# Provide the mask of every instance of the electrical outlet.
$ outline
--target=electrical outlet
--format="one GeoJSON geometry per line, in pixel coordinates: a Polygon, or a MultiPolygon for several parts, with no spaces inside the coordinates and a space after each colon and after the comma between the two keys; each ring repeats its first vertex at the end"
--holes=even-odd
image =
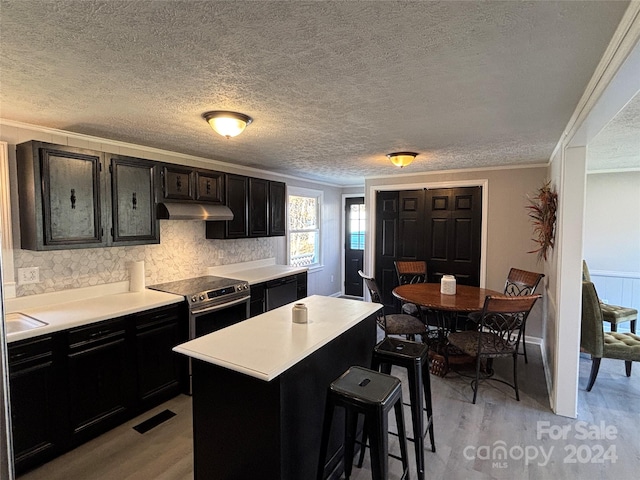
{"type": "Polygon", "coordinates": [[[18,268],[18,285],[34,284],[40,282],[39,275],[39,267],[29,267],[25,268],[18,268]]]}
{"type": "Polygon", "coordinates": [[[331,283],[335,282],[334,281],[334,275],[331,275],[330,280],[331,283]]]}
{"type": "Polygon", "coordinates": [[[223,259],[224,257],[224,251],[220,250],[218,252],[218,257],[219,259],[223,259]]]}

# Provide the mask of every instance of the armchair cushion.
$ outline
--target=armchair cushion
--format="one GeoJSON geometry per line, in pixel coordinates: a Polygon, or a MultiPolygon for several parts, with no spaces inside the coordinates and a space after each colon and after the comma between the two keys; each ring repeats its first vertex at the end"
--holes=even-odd
{"type": "Polygon", "coordinates": [[[614,305],[609,304],[601,303],[601,308],[602,312],[603,320],[615,324],[617,324],[626,322],[636,320],[638,312],[636,309],[614,305]]]}
{"type": "Polygon", "coordinates": [[[640,361],[640,336],[630,333],[605,332],[604,335],[604,346],[603,357],[623,360],[640,361]]]}

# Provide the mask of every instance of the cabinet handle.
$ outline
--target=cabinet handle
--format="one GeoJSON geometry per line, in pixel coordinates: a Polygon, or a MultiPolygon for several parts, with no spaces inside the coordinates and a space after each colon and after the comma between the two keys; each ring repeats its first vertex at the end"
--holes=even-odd
{"type": "Polygon", "coordinates": [[[89,338],[94,339],[98,337],[103,336],[112,332],[109,330],[100,330],[100,331],[93,333],[89,335],[89,338]]]}
{"type": "Polygon", "coordinates": [[[176,187],[177,191],[181,191],[182,187],[182,184],[181,175],[177,175],[176,178],[176,187]]]}
{"type": "Polygon", "coordinates": [[[206,182],[206,193],[209,194],[211,193],[211,182],[212,181],[208,180],[206,182]]]}
{"type": "Polygon", "coordinates": [[[74,209],[76,208],[76,200],[75,189],[71,189],[71,194],[70,198],[71,204],[71,208],[74,209]]]}
{"type": "Polygon", "coordinates": [[[137,203],[136,192],[133,192],[132,197],[132,209],[135,210],[137,209],[137,203]]]}

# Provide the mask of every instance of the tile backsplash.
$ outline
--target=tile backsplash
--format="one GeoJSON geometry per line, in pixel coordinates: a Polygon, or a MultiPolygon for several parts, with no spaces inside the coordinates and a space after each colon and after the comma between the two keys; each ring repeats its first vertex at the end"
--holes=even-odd
{"type": "Polygon", "coordinates": [[[277,237],[230,240],[209,240],[205,238],[205,222],[196,220],[192,221],[164,220],[160,222],[161,244],[151,245],[129,246],[41,252],[15,249],[14,254],[14,268],[39,267],[40,283],[15,286],[17,297],[129,280],[128,263],[134,261],[145,261],[145,277],[147,285],[197,276],[206,275],[207,267],[276,257],[277,237]]]}

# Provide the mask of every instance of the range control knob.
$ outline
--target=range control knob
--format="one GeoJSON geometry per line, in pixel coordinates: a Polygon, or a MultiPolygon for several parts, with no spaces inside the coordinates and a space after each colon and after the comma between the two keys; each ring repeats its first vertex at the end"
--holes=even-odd
{"type": "Polygon", "coordinates": [[[205,295],[203,294],[202,293],[199,297],[199,301],[200,299],[201,301],[205,299],[205,295]]]}
{"type": "Polygon", "coordinates": [[[192,296],[191,298],[191,302],[195,302],[197,301],[197,297],[196,296],[192,296]]]}

